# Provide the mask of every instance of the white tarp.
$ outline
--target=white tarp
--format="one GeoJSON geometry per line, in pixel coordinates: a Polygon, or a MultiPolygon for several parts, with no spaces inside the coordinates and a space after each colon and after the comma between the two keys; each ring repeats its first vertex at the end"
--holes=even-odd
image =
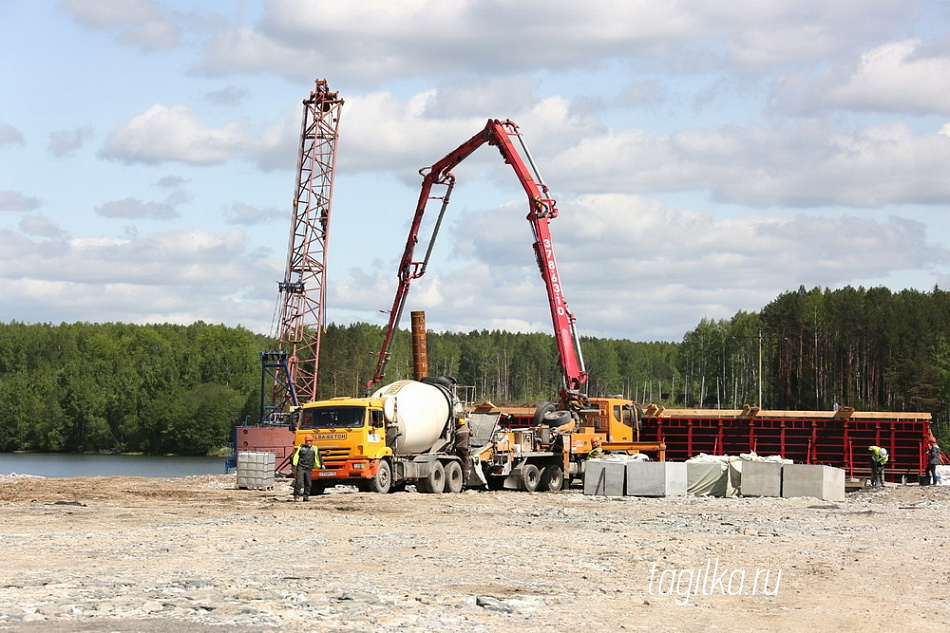
{"type": "Polygon", "coordinates": [[[728,463],[721,461],[687,461],[687,488],[688,494],[700,496],[715,496],[720,497],[729,496],[729,488],[728,463]]]}
{"type": "Polygon", "coordinates": [[[700,496],[715,496],[720,497],[735,496],[738,492],[739,484],[741,480],[741,459],[731,456],[711,456],[704,453],[687,460],[687,471],[688,493],[700,496]]]}
{"type": "Polygon", "coordinates": [[[688,486],[688,493],[700,496],[735,496],[740,494],[741,486],[742,465],[744,461],[757,461],[781,463],[792,463],[792,460],[784,459],[778,456],[763,457],[753,453],[748,453],[737,456],[716,456],[701,454],[687,460],[688,486]]]}
{"type": "Polygon", "coordinates": [[[753,452],[742,454],[739,457],[744,461],[752,461],[788,464],[794,463],[793,460],[783,458],[777,455],[765,456],[760,456],[753,452]]]}

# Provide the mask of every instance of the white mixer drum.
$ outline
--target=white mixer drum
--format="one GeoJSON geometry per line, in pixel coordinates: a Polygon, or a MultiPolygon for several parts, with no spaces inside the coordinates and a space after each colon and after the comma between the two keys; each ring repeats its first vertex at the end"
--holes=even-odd
{"type": "Polygon", "coordinates": [[[381,387],[371,397],[384,399],[384,412],[387,422],[396,424],[399,432],[394,450],[401,454],[412,454],[426,452],[441,437],[449,419],[450,405],[444,392],[434,385],[408,380],[403,380],[381,387]]]}

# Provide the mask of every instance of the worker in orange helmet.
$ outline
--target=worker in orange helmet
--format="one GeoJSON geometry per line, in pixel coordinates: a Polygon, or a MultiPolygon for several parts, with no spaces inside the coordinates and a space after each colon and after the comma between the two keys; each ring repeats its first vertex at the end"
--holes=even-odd
{"type": "Polygon", "coordinates": [[[291,460],[294,476],[294,486],[293,493],[295,502],[302,496],[303,501],[309,501],[313,472],[313,468],[322,468],[322,463],[317,449],[312,445],[313,435],[307,435],[303,444],[297,447],[291,460]]]}

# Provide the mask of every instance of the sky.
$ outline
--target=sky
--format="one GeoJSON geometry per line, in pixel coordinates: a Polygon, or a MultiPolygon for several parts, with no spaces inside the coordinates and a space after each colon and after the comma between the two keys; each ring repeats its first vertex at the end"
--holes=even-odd
{"type": "MultiPolygon", "coordinates": [[[[396,273],[421,185],[420,169],[436,162],[495,118],[516,122],[561,213],[550,223],[563,287],[580,335],[644,341],[678,341],[702,319],[728,319],[740,311],[758,311],[782,292],[811,287],[878,286],[926,291],[950,287],[950,4],[943,0],[741,0],[722,1],[576,0],[252,0],[197,3],[191,0],[0,0],[0,323],[221,323],[273,335],[291,227],[302,104],[320,78],[343,98],[328,245],[326,321],[385,324],[396,287],[396,273]]],[[[553,332],[543,286],[534,258],[525,192],[495,150],[483,147],[455,169],[457,185],[426,276],[413,283],[406,310],[425,310],[430,330],[553,332]]]]}

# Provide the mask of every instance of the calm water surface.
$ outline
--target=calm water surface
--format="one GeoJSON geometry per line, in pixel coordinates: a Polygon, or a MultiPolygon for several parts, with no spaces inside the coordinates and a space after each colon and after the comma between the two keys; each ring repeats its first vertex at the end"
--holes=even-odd
{"type": "Polygon", "coordinates": [[[139,456],[96,455],[26,454],[0,453],[0,476],[14,474],[50,477],[99,476],[180,477],[196,475],[214,475],[225,474],[225,457],[161,457],[139,456]]]}

